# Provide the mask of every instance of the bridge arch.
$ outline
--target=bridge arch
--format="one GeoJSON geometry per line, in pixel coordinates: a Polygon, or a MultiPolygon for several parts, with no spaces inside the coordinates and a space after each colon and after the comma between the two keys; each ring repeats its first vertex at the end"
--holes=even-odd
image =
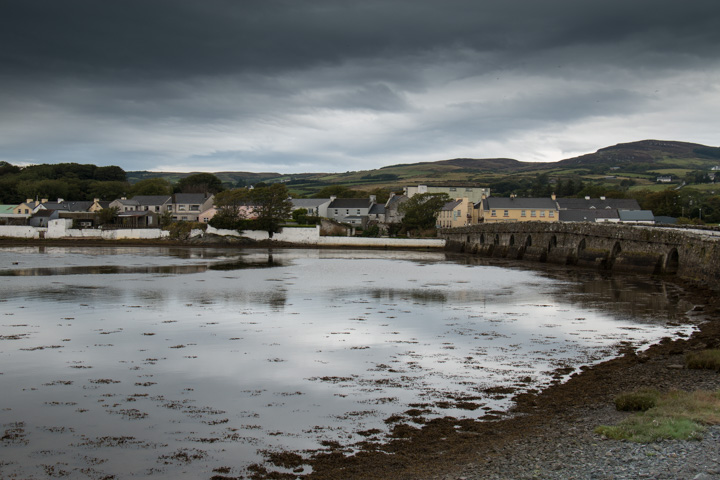
{"type": "Polygon", "coordinates": [[[664,273],[673,275],[678,273],[680,263],[679,260],[679,256],[677,248],[673,248],[667,253],[663,269],[664,273]]]}

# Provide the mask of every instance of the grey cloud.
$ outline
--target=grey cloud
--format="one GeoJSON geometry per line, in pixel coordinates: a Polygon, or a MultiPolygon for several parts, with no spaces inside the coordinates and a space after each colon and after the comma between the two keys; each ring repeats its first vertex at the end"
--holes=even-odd
{"type": "MultiPolygon", "coordinates": [[[[294,159],[301,165],[341,164],[343,170],[367,157],[388,159],[434,154],[438,158],[459,145],[470,149],[484,141],[506,141],[544,129],[581,124],[597,117],[625,118],[647,112],[664,119],[657,96],[682,97],[689,108],[707,107],[707,93],[720,70],[720,4],[715,0],[651,0],[588,2],[573,0],[512,0],[484,2],[473,0],[368,0],[359,2],[276,0],[2,0],[0,34],[0,74],[0,157],[8,161],[84,161],[103,164],[117,162],[124,166],[198,162],[286,166],[294,159]],[[689,101],[678,78],[691,78],[698,104],[689,101]]],[[[564,143],[583,144],[578,138],[564,143]]]]}

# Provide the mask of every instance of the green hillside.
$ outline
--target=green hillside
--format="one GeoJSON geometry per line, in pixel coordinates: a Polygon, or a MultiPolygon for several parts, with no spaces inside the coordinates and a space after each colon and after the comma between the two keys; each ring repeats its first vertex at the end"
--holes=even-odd
{"type": "MultiPolygon", "coordinates": [[[[284,175],[278,173],[224,172],[215,173],[228,188],[264,183],[284,182],[295,197],[311,196],[327,186],[338,186],[367,191],[375,190],[398,191],[407,185],[425,184],[429,185],[482,186],[490,187],[494,194],[530,194],[540,181],[546,182],[546,189],[570,184],[620,190],[661,189],[676,186],[698,184],[702,190],[711,189],[703,177],[715,166],[720,164],[720,148],[684,142],[652,140],[645,140],[606,147],[593,153],[549,163],[524,162],[508,158],[476,159],[464,158],[386,166],[379,169],[334,173],[303,173],[284,175]],[[673,175],[671,184],[659,184],[655,181],[659,175],[673,175]]],[[[191,173],[151,172],[127,172],[128,182],[133,183],[146,178],[161,177],[174,183],[191,173]]]]}

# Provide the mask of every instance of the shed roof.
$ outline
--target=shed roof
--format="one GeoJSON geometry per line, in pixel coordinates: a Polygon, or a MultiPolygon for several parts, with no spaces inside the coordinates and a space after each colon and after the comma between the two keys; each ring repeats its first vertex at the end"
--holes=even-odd
{"type": "Polygon", "coordinates": [[[619,216],[621,221],[635,221],[654,222],[655,219],[652,211],[646,210],[619,210],[619,216]]]}

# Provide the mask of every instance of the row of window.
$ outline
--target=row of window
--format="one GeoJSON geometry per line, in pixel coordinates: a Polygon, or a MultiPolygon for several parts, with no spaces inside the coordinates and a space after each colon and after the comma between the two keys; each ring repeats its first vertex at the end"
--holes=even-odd
{"type": "MultiPolygon", "coordinates": [[[[544,218],[547,211],[547,215],[550,219],[555,217],[555,211],[551,210],[550,211],[540,210],[539,211],[535,210],[530,210],[530,217],[538,217],[538,211],[539,213],[539,217],[544,218]]],[[[497,217],[497,210],[491,210],[491,217],[497,217]]],[[[503,217],[509,217],[509,210],[503,210],[503,217]]],[[[527,217],[527,210],[521,210],[521,217],[527,217]]]]}

